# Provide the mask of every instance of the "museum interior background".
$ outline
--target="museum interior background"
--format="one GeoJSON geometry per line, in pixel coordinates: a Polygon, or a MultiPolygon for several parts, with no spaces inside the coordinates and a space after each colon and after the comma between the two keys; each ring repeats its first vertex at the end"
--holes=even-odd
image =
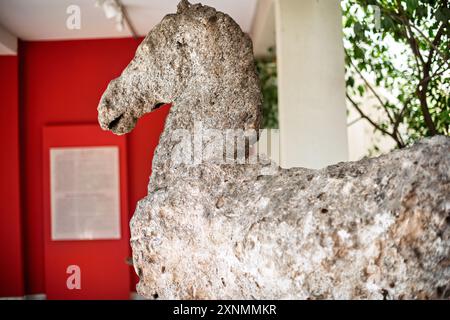
{"type": "MultiPolygon", "coordinates": [[[[137,201],[146,195],[152,157],[170,107],[166,105],[141,119],[134,131],[126,136],[117,136],[102,131],[97,123],[97,104],[109,81],[118,76],[132,58],[137,47],[148,31],[160,21],[165,14],[176,11],[177,0],[125,0],[121,2],[86,0],[0,0],[0,139],[2,146],[0,171],[0,297],[40,299],[81,299],[100,298],[127,299],[134,296],[137,277],[128,260],[130,256],[128,220],[133,214],[137,201]],[[50,234],[48,149],[50,140],[63,145],[101,145],[103,141],[120,147],[120,217],[121,239],[65,241],[52,241],[50,234]],[[66,285],[68,265],[79,265],[81,272],[81,290],[71,290],[66,285]],[[90,128],[77,136],[72,128],[90,128]],[[113,6],[122,2],[124,11],[113,6]],[[67,128],[58,131],[50,128],[67,128]]],[[[201,2],[231,15],[252,38],[256,57],[264,59],[275,50],[278,78],[278,120],[280,153],[279,160],[283,167],[300,166],[318,168],[341,161],[357,160],[370,153],[373,139],[377,139],[377,153],[391,150],[395,144],[377,133],[353,111],[346,113],[342,12],[339,0],[205,0],[201,2]]],[[[372,109],[370,114],[377,114],[378,110],[372,109]]]]}

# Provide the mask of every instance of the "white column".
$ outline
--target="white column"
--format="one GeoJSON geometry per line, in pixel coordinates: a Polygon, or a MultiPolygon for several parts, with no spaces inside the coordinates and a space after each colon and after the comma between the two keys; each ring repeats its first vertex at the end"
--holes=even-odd
{"type": "Polygon", "coordinates": [[[277,55],[279,107],[280,148],[281,167],[296,167],[319,168],[348,159],[345,96],[344,59],[342,26],[339,0],[275,0],[276,39],[277,55]]]}

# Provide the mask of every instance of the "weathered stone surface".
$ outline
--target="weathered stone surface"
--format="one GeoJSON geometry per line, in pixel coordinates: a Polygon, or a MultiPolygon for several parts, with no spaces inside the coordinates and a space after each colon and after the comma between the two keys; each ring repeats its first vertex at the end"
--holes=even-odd
{"type": "MultiPolygon", "coordinates": [[[[175,150],[180,138],[173,135],[179,128],[195,131],[195,122],[200,120],[204,128],[229,129],[258,128],[261,97],[253,61],[251,41],[230,17],[207,6],[194,5],[181,1],[177,14],[168,15],[148,35],[138,49],[135,57],[119,78],[111,82],[98,107],[100,125],[119,134],[130,131],[139,117],[155,108],[160,101],[173,103],[154,157],[148,196],[139,202],[131,224],[131,239],[134,266],[140,277],[138,292],[147,297],[200,299],[235,298],[354,299],[449,298],[450,291],[450,138],[442,136],[424,140],[410,148],[377,158],[338,164],[317,171],[300,168],[285,170],[263,161],[257,164],[219,164],[206,160],[198,164],[179,163],[175,150]]],[[[202,146],[206,147],[213,142],[205,140],[202,146]]]]}

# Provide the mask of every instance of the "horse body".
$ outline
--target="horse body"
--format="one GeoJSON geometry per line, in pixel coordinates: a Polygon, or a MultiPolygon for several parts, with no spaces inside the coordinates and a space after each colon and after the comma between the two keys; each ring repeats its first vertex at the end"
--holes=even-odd
{"type": "MultiPolygon", "coordinates": [[[[234,129],[252,145],[246,131],[259,128],[261,95],[254,64],[251,41],[230,17],[209,7],[181,1],[176,14],[168,15],[147,36],[139,47],[134,58],[119,78],[110,83],[98,107],[100,126],[120,135],[132,130],[138,118],[154,109],[161,103],[171,102],[172,106],[154,156],[148,196],[139,202],[131,223],[131,243],[133,250],[133,263],[140,279],[137,291],[147,297],[180,298],[422,298],[444,295],[450,279],[450,234],[448,223],[450,184],[450,142],[448,138],[437,137],[405,150],[374,159],[367,159],[354,163],[343,163],[320,170],[297,168],[285,170],[266,160],[250,164],[248,146],[231,154],[230,162],[218,163],[207,157],[196,163],[182,163],[174,154],[180,143],[179,130],[193,134],[197,123],[220,131],[234,129]],[[244,164],[232,162],[242,150],[246,158],[244,164]]],[[[200,141],[203,150],[213,146],[213,139],[200,141]]]]}

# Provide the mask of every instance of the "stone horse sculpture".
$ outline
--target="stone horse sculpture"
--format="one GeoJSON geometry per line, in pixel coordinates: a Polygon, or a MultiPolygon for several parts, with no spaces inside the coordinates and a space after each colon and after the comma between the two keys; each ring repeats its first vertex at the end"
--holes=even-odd
{"type": "MultiPolygon", "coordinates": [[[[275,168],[275,172],[266,175],[265,170],[273,165],[268,162],[248,163],[215,163],[212,158],[193,163],[182,163],[176,153],[181,138],[173,134],[181,129],[192,134],[198,121],[205,128],[224,130],[235,129],[239,132],[259,128],[261,96],[254,64],[251,40],[229,16],[210,7],[181,1],[176,14],[169,14],[148,34],[139,47],[134,58],[119,78],[111,81],[98,106],[99,122],[103,129],[122,134],[132,130],[138,118],[156,108],[162,103],[173,103],[153,159],[153,169],[148,188],[148,196],[139,201],[130,225],[134,267],[140,278],[137,291],[148,298],[183,299],[287,299],[359,299],[448,298],[450,294],[450,138],[436,137],[421,142],[408,149],[393,152],[378,158],[338,164],[319,170],[275,168]]],[[[249,157],[248,146],[255,140],[247,139],[245,156],[249,157]]],[[[207,148],[212,142],[207,139],[200,144],[207,148]]],[[[238,149],[231,157],[243,150],[238,149]]]]}

